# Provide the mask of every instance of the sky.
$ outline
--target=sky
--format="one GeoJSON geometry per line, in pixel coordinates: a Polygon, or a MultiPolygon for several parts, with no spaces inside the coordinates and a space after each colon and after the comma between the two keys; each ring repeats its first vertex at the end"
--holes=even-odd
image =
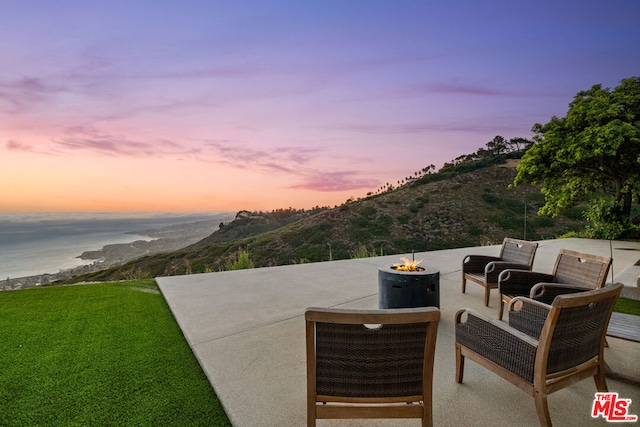
{"type": "Polygon", "coordinates": [[[624,78],[640,75],[640,2],[635,0],[515,1],[246,0],[242,1],[186,0],[89,1],[85,0],[0,0],[0,212],[184,211],[259,210],[339,205],[351,197],[363,197],[388,182],[393,184],[431,164],[438,166],[485,146],[494,136],[532,138],[531,126],[564,116],[573,96],[597,83],[613,89],[624,78]]]}

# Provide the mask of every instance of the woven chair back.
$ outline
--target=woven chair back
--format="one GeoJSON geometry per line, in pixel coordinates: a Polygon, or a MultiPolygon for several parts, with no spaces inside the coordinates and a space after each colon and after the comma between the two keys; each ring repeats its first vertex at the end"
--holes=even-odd
{"type": "MultiPolygon", "coordinates": [[[[600,353],[610,316],[620,291],[619,286],[614,286],[580,293],[557,296],[552,306],[552,310],[546,322],[544,329],[549,330],[550,336],[546,373],[550,374],[574,367],[593,358],[600,353]]],[[[541,341],[546,339],[541,336],[541,341]]],[[[545,335],[545,330],[541,333],[545,335]]]]}
{"type": "Polygon", "coordinates": [[[557,283],[569,284],[583,286],[590,289],[594,289],[602,287],[605,283],[607,274],[611,263],[611,259],[607,257],[598,256],[565,250],[561,250],[558,256],[553,274],[557,283]]]}
{"type": "Polygon", "coordinates": [[[521,264],[532,266],[537,247],[536,243],[514,239],[505,238],[503,244],[500,256],[501,260],[507,262],[521,264]]]}
{"type": "Polygon", "coordinates": [[[321,395],[351,397],[392,397],[421,395],[426,336],[430,325],[426,323],[399,325],[383,325],[371,328],[364,325],[357,325],[322,323],[316,323],[316,349],[317,393],[321,395]]]}

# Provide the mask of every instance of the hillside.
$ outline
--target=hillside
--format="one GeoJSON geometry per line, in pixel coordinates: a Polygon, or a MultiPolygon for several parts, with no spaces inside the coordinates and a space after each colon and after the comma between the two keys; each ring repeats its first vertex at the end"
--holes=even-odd
{"type": "Polygon", "coordinates": [[[220,225],[220,229],[198,242],[193,242],[199,246],[204,246],[216,243],[227,242],[257,235],[269,231],[274,230],[317,213],[328,209],[319,207],[311,210],[279,209],[269,213],[265,212],[257,212],[241,211],[237,213],[233,221],[225,223],[220,225]]]}
{"type": "Polygon", "coordinates": [[[217,230],[220,223],[234,219],[232,215],[223,215],[218,218],[168,226],[157,229],[143,230],[128,234],[133,234],[151,237],[151,240],[138,240],[129,243],[113,244],[104,245],[100,250],[85,251],[78,257],[84,260],[99,260],[105,266],[119,265],[127,261],[146,255],[177,250],[197,242],[211,234],[213,230],[217,230]]]}
{"type": "Polygon", "coordinates": [[[538,217],[537,211],[544,201],[537,188],[526,187],[508,188],[515,176],[513,162],[479,168],[469,172],[440,174],[426,176],[394,189],[354,201],[349,201],[336,208],[311,211],[290,211],[287,219],[295,221],[267,231],[270,225],[280,225],[276,219],[277,213],[243,214],[208,237],[186,248],[173,252],[144,257],[121,266],[85,275],[73,277],[73,281],[114,280],[185,274],[222,270],[228,261],[236,257],[240,249],[247,249],[255,266],[270,266],[304,262],[314,262],[354,257],[364,249],[370,254],[390,254],[492,244],[499,244],[505,236],[531,240],[548,239],[584,226],[584,221],[577,210],[556,218],[538,217]],[[524,231],[526,210],[526,237],[524,231]]]}

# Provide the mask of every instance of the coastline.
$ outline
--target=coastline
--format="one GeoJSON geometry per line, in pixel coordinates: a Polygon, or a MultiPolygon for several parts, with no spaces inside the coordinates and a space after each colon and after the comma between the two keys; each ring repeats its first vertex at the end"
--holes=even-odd
{"type": "MultiPolygon", "coordinates": [[[[66,262],[74,264],[73,259],[87,262],[83,264],[58,268],[56,272],[46,272],[45,267],[41,273],[3,277],[0,281],[0,290],[16,290],[49,285],[58,280],[64,279],[79,274],[91,272],[122,264],[139,257],[155,253],[174,251],[194,243],[210,235],[219,228],[220,223],[232,221],[236,214],[229,212],[217,212],[210,214],[177,214],[173,216],[166,214],[159,221],[157,217],[152,217],[145,223],[144,219],[135,218],[135,224],[131,224],[130,229],[111,234],[111,243],[104,244],[104,239],[94,247],[103,247],[96,250],[87,250],[91,243],[79,249],[66,249],[70,254],[66,262]],[[141,240],[140,237],[149,237],[149,240],[141,240]]],[[[55,244],[45,240],[41,246],[54,245],[48,251],[55,250],[55,244]]],[[[85,224],[86,234],[95,231],[85,224]]],[[[69,237],[64,243],[73,245],[73,238],[69,237]]],[[[7,232],[8,237],[12,238],[12,232],[7,232]]],[[[15,232],[19,239],[22,234],[15,232]]],[[[119,227],[129,227],[125,223],[119,227]]],[[[86,219],[82,219],[77,223],[82,223],[86,219]]],[[[72,219],[64,223],[73,223],[72,219]]],[[[34,221],[35,226],[41,223],[34,221]]],[[[117,220],[126,221],[126,218],[117,220]]]]}

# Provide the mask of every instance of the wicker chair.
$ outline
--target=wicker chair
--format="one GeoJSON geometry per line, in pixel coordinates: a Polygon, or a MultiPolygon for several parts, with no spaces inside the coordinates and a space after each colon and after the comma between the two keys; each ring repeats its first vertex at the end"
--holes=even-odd
{"type": "Polygon", "coordinates": [[[471,255],[466,255],[462,262],[462,293],[466,292],[466,281],[470,280],[483,286],[485,290],[484,301],[484,305],[488,307],[490,296],[490,290],[498,288],[498,277],[501,272],[506,269],[514,269],[531,270],[538,245],[538,243],[508,238],[505,238],[502,245],[499,256],[471,255]]]}
{"type": "MultiPolygon", "coordinates": [[[[507,269],[501,272],[498,278],[498,287],[500,295],[500,303],[498,317],[502,320],[505,302],[507,305],[511,299],[517,296],[529,296],[533,285],[540,283],[555,283],[578,286],[585,290],[597,289],[604,286],[612,260],[608,257],[582,253],[561,248],[557,257],[551,274],[529,271],[507,269]]],[[[545,302],[551,303],[552,298],[545,302]]]]}
{"type": "Polygon", "coordinates": [[[614,306],[623,286],[618,284],[604,288],[559,296],[549,305],[524,297],[514,298],[509,305],[509,324],[485,317],[469,309],[461,309],[455,316],[456,356],[456,382],[461,383],[463,379],[465,357],[471,359],[507,380],[534,397],[537,415],[541,426],[552,426],[548,409],[547,395],[592,376],[599,392],[607,392],[603,354],[607,327],[614,306]],[[538,322],[543,317],[544,323],[538,322]]]}
{"type": "Polygon", "coordinates": [[[432,388],[435,345],[440,312],[435,306],[421,308],[381,310],[354,310],[310,308],[305,312],[306,325],[307,383],[307,414],[308,426],[315,426],[318,419],[385,418],[420,418],[423,426],[432,426],[432,388]]]}

